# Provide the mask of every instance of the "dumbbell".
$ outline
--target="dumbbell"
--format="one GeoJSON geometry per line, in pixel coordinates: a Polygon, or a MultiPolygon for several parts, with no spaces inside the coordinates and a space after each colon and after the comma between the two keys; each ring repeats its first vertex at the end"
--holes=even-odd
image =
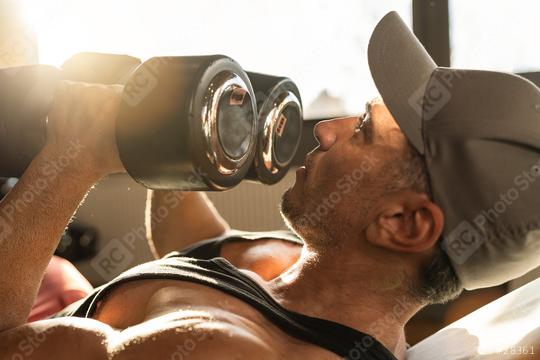
{"type": "MultiPolygon", "coordinates": [[[[209,190],[224,190],[236,185],[244,178],[253,160],[256,143],[257,121],[255,97],[248,77],[238,64],[225,55],[209,56],[175,57],[154,58],[142,64],[133,71],[125,85],[118,117],[116,121],[116,136],[120,157],[128,173],[137,181],[147,187],[156,189],[209,190]]],[[[10,123],[4,115],[13,114],[11,123],[24,124],[18,127],[19,132],[36,133],[39,142],[25,141],[33,145],[30,150],[18,148],[14,142],[8,152],[17,155],[4,167],[0,166],[0,176],[20,176],[26,167],[45,142],[45,124],[43,120],[50,109],[55,84],[67,75],[53,68],[42,66],[12,69],[9,75],[5,70],[0,71],[0,103],[4,106],[0,118],[0,124],[10,123]],[[29,94],[36,93],[35,88],[43,105],[39,111],[27,111],[28,121],[19,121],[20,109],[34,102],[29,94]],[[3,95],[14,94],[9,103],[3,95]]],[[[0,131],[0,140],[11,137],[12,131],[0,131]]]]}
{"type": "MultiPolygon", "coordinates": [[[[257,105],[259,122],[256,151],[253,161],[246,178],[266,184],[273,184],[279,181],[286,173],[300,142],[302,114],[302,108],[299,91],[295,84],[288,78],[272,76],[263,74],[248,72],[248,76],[254,88],[257,105]]],[[[126,79],[138,62],[138,59],[127,56],[112,55],[112,59],[108,54],[86,53],[81,53],[74,56],[63,65],[62,69],[70,74],[70,80],[104,83],[125,83],[121,79],[126,79]],[[123,74],[119,79],[118,74],[123,74]],[[110,71],[111,67],[115,71],[110,71]]],[[[130,94],[138,89],[129,89],[130,94]]],[[[193,186],[186,183],[188,187],[193,186]]]]}
{"type": "Polygon", "coordinates": [[[279,182],[286,174],[300,143],[302,130],[303,112],[300,94],[296,85],[290,79],[252,72],[247,72],[255,92],[258,110],[259,128],[255,158],[246,178],[250,180],[257,181],[270,185],[279,182]]]}
{"type": "MultiPolygon", "coordinates": [[[[244,112],[251,112],[249,86],[242,69],[230,59],[222,56],[153,58],[133,72],[138,59],[126,56],[90,53],[80,53],[63,64],[62,69],[70,74],[70,80],[106,83],[126,83],[122,79],[128,79],[124,92],[124,103],[117,122],[117,139],[121,158],[129,174],[140,183],[150,188],[176,188],[192,190],[223,190],[237,184],[244,176],[252,155],[251,138],[256,119],[250,119],[244,112]],[[207,92],[224,91],[223,98],[227,97],[226,91],[231,91],[229,101],[216,102],[225,117],[221,116],[211,119],[212,113],[208,112],[207,123],[215,128],[214,139],[209,138],[204,141],[193,141],[202,138],[200,118],[188,114],[191,104],[184,104],[178,118],[157,129],[155,118],[145,116],[151,106],[156,110],[164,107],[162,94],[158,92],[151,96],[158,82],[170,82],[177,79],[173,93],[177,90],[186,91],[194,83],[204,90],[213,82],[226,81],[224,89],[207,89],[207,92]],[[223,74],[221,79],[214,76],[225,71],[231,74],[223,74]],[[172,136],[180,131],[184,138],[172,136]],[[232,64],[235,68],[236,75],[229,68],[232,64]],[[208,83],[199,83],[202,78],[208,83]],[[151,134],[152,130],[162,134],[151,134]],[[105,61],[109,66],[101,66],[105,61]],[[117,80],[119,73],[124,75],[117,80]],[[213,161],[209,161],[215,153],[213,161]],[[205,153],[203,157],[197,155],[205,153]]],[[[180,95],[171,99],[179,105],[180,95]]],[[[199,98],[191,98],[192,104],[197,105],[199,98]]],[[[216,101],[209,97],[208,102],[216,101]]]]}
{"type": "Polygon", "coordinates": [[[255,96],[248,76],[234,60],[221,54],[212,56],[166,57],[153,58],[144,63],[133,72],[124,88],[123,101],[116,124],[116,137],[121,159],[127,171],[134,179],[148,188],[158,189],[205,190],[226,190],[238,184],[246,176],[255,155],[257,128],[257,117],[255,96]]]}

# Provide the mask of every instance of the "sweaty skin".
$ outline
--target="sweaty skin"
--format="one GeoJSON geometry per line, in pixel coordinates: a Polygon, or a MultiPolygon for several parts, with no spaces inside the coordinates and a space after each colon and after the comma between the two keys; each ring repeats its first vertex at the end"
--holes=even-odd
{"type": "MultiPolygon", "coordinates": [[[[71,85],[60,90],[59,100],[50,117],[50,134],[47,149],[36,158],[9,200],[21,196],[26,184],[40,177],[39,168],[74,139],[80,139],[85,149],[74,176],[73,168],[62,170],[51,187],[35,203],[31,213],[21,213],[16,220],[24,222],[33,230],[32,237],[19,226],[0,248],[3,261],[0,266],[2,296],[0,302],[0,357],[10,359],[186,359],[337,359],[338,356],[315,345],[302,342],[284,333],[249,305],[220,291],[189,282],[164,280],[142,280],[122,285],[101,302],[93,319],[61,318],[25,324],[39,282],[63,228],[91,185],[106,174],[122,171],[114,141],[112,124],[117,110],[117,96],[111,87],[71,85]]],[[[222,254],[261,285],[284,307],[304,314],[338,322],[374,336],[400,359],[405,357],[404,325],[423,305],[407,298],[406,279],[414,277],[416,264],[427,254],[438,237],[440,219],[434,217],[423,196],[400,190],[389,199],[383,198],[375,184],[385,176],[385,164],[396,160],[407,143],[382,102],[373,102],[373,125],[368,134],[355,130],[360,119],[356,116],[320,123],[314,131],[320,146],[308,156],[308,169],[298,170],[296,183],[284,196],[283,212],[292,227],[306,241],[299,257],[299,248],[272,239],[246,244],[226,245],[222,254]],[[314,223],[312,229],[299,219],[312,207],[330,197],[340,180],[357,164],[370,159],[369,174],[352,186],[349,197],[329,210],[324,227],[314,223]],[[415,237],[415,243],[407,243],[409,237],[393,236],[402,229],[421,229],[422,237],[415,237]],[[366,192],[373,200],[368,212],[353,212],[366,192]],[[399,313],[395,311],[398,299],[401,307],[399,313]],[[403,225],[410,218],[414,226],[403,225]],[[283,256],[266,256],[278,252],[283,256]]]]}
{"type": "MultiPolygon", "coordinates": [[[[287,335],[267,320],[257,311],[242,301],[217,290],[190,282],[167,280],[143,280],[123,284],[102,301],[92,319],[65,318],[41,321],[16,328],[0,336],[1,343],[0,354],[10,356],[27,354],[29,359],[44,359],[54,355],[54,359],[72,359],[74,354],[82,354],[82,359],[174,359],[178,358],[201,359],[297,359],[313,358],[322,359],[337,359],[335,355],[316,346],[301,342],[287,335]]],[[[275,272],[282,272],[281,264],[267,259],[264,253],[270,251],[279,251],[283,257],[288,257],[294,263],[300,251],[299,246],[286,244],[277,239],[262,239],[254,242],[225,245],[222,255],[233,250],[235,256],[229,259],[238,267],[270,267],[275,272]],[[238,255],[238,247],[243,247],[245,256],[238,255]],[[258,259],[262,259],[263,264],[258,264],[258,259]]],[[[246,274],[252,277],[271,292],[266,281],[254,272],[245,269],[246,274]]]]}

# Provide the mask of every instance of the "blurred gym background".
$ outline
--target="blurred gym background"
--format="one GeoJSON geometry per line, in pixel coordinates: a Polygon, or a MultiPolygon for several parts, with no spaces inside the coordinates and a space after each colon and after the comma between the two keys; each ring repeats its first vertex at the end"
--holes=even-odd
{"type": "MultiPolygon", "coordinates": [[[[247,70],[286,76],[294,80],[300,89],[305,109],[304,138],[297,159],[298,165],[314,143],[311,131],[314,124],[323,119],[362,112],[365,102],[378,95],[369,73],[366,54],[368,39],[375,24],[387,11],[396,10],[414,30],[439,65],[524,73],[531,79],[539,79],[540,51],[535,37],[540,33],[540,24],[537,20],[540,3],[534,0],[507,1],[427,0],[309,0],[281,1],[269,0],[228,2],[217,0],[181,1],[169,0],[0,0],[0,67],[39,63],[59,66],[73,54],[83,51],[128,54],[143,59],[162,55],[225,54],[235,59],[247,70]]],[[[125,175],[113,175],[96,185],[76,215],[74,223],[61,241],[58,254],[71,260],[95,286],[109,280],[92,267],[92,257],[114,239],[124,243],[128,256],[121,266],[126,267],[152,259],[144,237],[144,209],[146,190],[125,175]]],[[[274,187],[245,182],[231,191],[208,194],[225,219],[235,228],[245,230],[272,230],[285,228],[278,211],[280,196],[295,180],[293,171],[274,187]]],[[[540,275],[538,270],[503,286],[466,293],[454,303],[426,308],[409,326],[407,339],[412,344],[471,311],[540,275]]],[[[7,192],[14,180],[8,180],[0,191],[7,192]]]]}

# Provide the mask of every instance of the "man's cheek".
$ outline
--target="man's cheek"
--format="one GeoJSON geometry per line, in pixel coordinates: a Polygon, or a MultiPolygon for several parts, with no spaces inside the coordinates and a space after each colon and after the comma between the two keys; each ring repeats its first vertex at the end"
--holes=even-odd
{"type": "Polygon", "coordinates": [[[305,192],[307,198],[316,202],[320,202],[332,195],[332,193],[338,192],[340,189],[338,184],[341,184],[341,179],[344,177],[340,176],[336,177],[329,174],[325,174],[321,172],[315,176],[311,179],[309,179],[313,181],[308,181],[305,192]]]}

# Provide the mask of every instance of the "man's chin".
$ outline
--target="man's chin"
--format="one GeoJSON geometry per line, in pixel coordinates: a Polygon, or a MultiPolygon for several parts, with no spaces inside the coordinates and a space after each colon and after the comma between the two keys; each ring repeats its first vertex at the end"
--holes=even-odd
{"type": "Polygon", "coordinates": [[[280,208],[280,212],[282,216],[284,219],[288,218],[290,213],[291,213],[293,206],[292,207],[291,193],[291,189],[293,188],[289,188],[283,193],[281,197],[280,208]]]}
{"type": "Polygon", "coordinates": [[[294,197],[293,188],[289,188],[282,196],[280,206],[280,212],[284,220],[290,228],[295,218],[301,217],[301,210],[298,205],[299,205],[294,197]]]}
{"type": "Polygon", "coordinates": [[[302,235],[305,231],[304,227],[306,226],[305,221],[303,202],[296,198],[293,188],[289,188],[282,196],[280,207],[280,212],[284,221],[289,229],[291,230],[301,237],[303,237],[302,235]]]}
{"type": "Polygon", "coordinates": [[[307,210],[306,204],[302,199],[298,199],[293,189],[288,189],[282,196],[280,207],[281,214],[288,228],[307,243],[321,248],[328,246],[330,237],[326,236],[328,233],[324,223],[316,220],[318,220],[316,216],[310,216],[311,213],[307,210]]]}

